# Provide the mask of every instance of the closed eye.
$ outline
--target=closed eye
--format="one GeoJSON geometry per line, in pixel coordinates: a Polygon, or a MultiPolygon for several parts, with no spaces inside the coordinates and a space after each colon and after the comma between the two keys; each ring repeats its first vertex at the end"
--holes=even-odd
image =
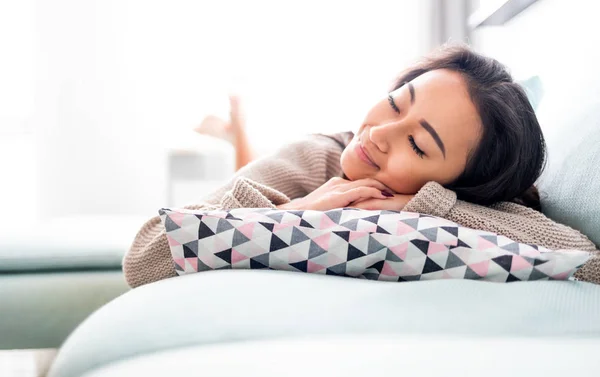
{"type": "Polygon", "coordinates": [[[420,149],[417,145],[412,135],[409,135],[408,140],[409,138],[409,143],[410,143],[412,148],[415,152],[422,160],[423,156],[424,158],[425,152],[420,149]]]}
{"type": "Polygon", "coordinates": [[[388,94],[388,100],[390,104],[390,105],[394,110],[395,112],[400,113],[400,110],[395,103],[393,98],[391,94],[388,94]]]}

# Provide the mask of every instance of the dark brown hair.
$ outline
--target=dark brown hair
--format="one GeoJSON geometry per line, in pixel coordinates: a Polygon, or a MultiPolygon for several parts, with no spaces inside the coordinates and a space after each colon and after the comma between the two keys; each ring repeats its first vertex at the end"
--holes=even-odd
{"type": "Polygon", "coordinates": [[[404,84],[429,71],[440,69],[448,69],[460,73],[465,80],[471,100],[475,106],[481,119],[483,128],[478,146],[471,153],[464,172],[452,183],[445,186],[456,192],[459,199],[478,204],[487,205],[501,201],[512,201],[541,211],[538,191],[533,185],[544,169],[546,158],[546,148],[543,134],[533,109],[523,88],[514,81],[507,68],[496,60],[477,53],[464,44],[445,44],[400,74],[390,89],[395,90],[404,84]]]}

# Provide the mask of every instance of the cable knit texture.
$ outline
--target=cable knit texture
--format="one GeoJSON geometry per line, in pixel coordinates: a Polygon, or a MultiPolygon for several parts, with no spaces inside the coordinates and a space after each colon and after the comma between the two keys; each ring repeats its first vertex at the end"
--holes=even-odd
{"type": "MultiPolygon", "coordinates": [[[[316,134],[307,136],[301,140],[282,147],[274,153],[254,161],[238,171],[227,184],[200,200],[198,204],[188,206],[184,208],[206,210],[244,208],[274,208],[291,200],[305,196],[319,187],[333,177],[344,176],[340,164],[341,152],[354,136],[350,131],[331,135],[316,134]]],[[[567,226],[556,223],[539,212],[514,203],[503,202],[487,207],[458,200],[455,193],[434,182],[428,182],[404,208],[404,210],[442,217],[467,227],[501,234],[517,242],[540,245],[550,249],[571,249],[591,251],[595,254],[586,264],[575,273],[575,278],[600,284],[600,255],[595,246],[586,236],[567,226]]],[[[133,287],[176,276],[164,228],[158,215],[145,223],[137,234],[130,249],[124,257],[123,266],[126,281],[133,287]]]]}

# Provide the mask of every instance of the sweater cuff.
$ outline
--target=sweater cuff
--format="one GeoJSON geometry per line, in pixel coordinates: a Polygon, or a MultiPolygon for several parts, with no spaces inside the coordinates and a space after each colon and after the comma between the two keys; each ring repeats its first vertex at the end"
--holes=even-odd
{"type": "Polygon", "coordinates": [[[284,194],[276,190],[245,177],[238,177],[234,183],[232,189],[226,192],[223,197],[220,204],[222,208],[226,210],[238,208],[274,208],[278,205],[290,202],[290,199],[284,194]]]}
{"type": "Polygon", "coordinates": [[[411,199],[403,209],[403,211],[414,212],[443,218],[447,216],[448,212],[454,207],[457,199],[456,193],[445,188],[436,182],[430,181],[421,188],[412,200],[411,199]]]}

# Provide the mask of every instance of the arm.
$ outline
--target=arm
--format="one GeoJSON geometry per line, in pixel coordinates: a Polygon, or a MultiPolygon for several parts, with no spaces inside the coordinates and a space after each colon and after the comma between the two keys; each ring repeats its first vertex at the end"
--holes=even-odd
{"type": "Polygon", "coordinates": [[[600,257],[594,244],[584,235],[576,230],[553,221],[538,211],[514,203],[504,202],[498,203],[490,207],[482,206],[458,200],[455,193],[434,182],[428,182],[404,208],[405,211],[416,212],[444,218],[470,228],[493,232],[507,237],[517,242],[538,245],[551,249],[573,249],[594,252],[594,256],[581,268],[574,275],[578,280],[590,281],[600,284],[600,257]]]}
{"type": "MultiPolygon", "coordinates": [[[[281,148],[273,155],[264,157],[251,163],[238,171],[228,183],[208,196],[199,204],[184,207],[188,209],[201,209],[205,210],[243,208],[274,208],[278,205],[288,203],[291,199],[303,196],[317,188],[337,173],[331,162],[339,160],[341,150],[331,139],[312,136],[281,148]]],[[[129,285],[134,287],[171,277],[176,276],[171,259],[171,255],[164,228],[158,215],[146,222],[137,234],[129,250],[124,256],[123,265],[124,274],[129,285]]]]}

